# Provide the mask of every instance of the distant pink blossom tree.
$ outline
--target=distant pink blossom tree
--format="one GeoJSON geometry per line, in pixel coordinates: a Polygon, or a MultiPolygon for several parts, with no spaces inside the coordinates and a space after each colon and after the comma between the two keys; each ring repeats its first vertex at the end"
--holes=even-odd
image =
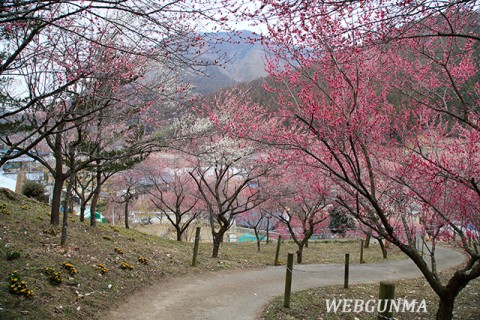
{"type": "Polygon", "coordinates": [[[176,233],[176,240],[181,241],[186,239],[186,233],[191,224],[203,215],[205,210],[197,186],[189,173],[188,168],[184,168],[176,166],[171,167],[165,164],[161,164],[156,160],[152,156],[140,165],[144,168],[145,175],[148,186],[146,192],[150,201],[153,203],[156,210],[160,212],[159,218],[165,217],[175,229],[176,233]]]}

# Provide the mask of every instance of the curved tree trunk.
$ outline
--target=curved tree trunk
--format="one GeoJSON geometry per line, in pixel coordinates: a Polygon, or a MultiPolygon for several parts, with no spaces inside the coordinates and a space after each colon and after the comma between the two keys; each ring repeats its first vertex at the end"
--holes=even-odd
{"type": "Polygon", "coordinates": [[[383,257],[383,259],[387,259],[388,257],[388,253],[386,249],[385,245],[382,240],[383,239],[378,239],[379,245],[380,245],[383,257]]]}
{"type": "Polygon", "coordinates": [[[366,240],[365,238],[364,248],[369,248],[371,237],[371,232],[370,232],[366,234],[366,240]]]}

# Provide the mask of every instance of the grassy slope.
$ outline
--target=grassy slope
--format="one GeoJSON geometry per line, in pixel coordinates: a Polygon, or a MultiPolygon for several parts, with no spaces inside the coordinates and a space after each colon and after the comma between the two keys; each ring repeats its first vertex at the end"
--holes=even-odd
{"type": "MultiPolygon", "coordinates": [[[[211,244],[201,244],[197,268],[190,267],[192,244],[173,241],[117,226],[102,225],[92,228],[74,218],[69,219],[69,239],[66,247],[60,247],[60,227],[54,227],[49,224],[49,208],[42,204],[0,188],[0,319],[68,319],[81,318],[85,319],[100,318],[101,312],[122,302],[123,297],[152,283],[188,274],[197,274],[225,269],[254,268],[272,265],[274,259],[276,244],[264,245],[258,254],[254,243],[225,243],[221,249],[219,259],[210,259],[211,244]],[[15,270],[34,292],[33,297],[29,299],[9,293],[8,275],[15,270]],[[43,270],[48,267],[62,273],[63,283],[57,286],[51,285],[43,270]],[[79,272],[71,277],[61,264],[65,262],[71,263],[79,272]],[[20,251],[20,258],[7,261],[7,252],[20,251]],[[133,266],[134,270],[121,270],[120,265],[123,261],[133,266]],[[103,276],[97,266],[102,263],[108,270],[103,276]],[[144,265],[137,260],[140,256],[148,259],[148,264],[144,265]],[[115,248],[123,250],[123,254],[116,253],[115,248]]],[[[322,243],[312,244],[304,253],[305,263],[341,263],[345,252],[358,253],[358,242],[337,242],[328,244],[322,243]]],[[[381,251],[374,246],[365,252],[365,259],[369,262],[381,260],[381,251]]],[[[281,257],[295,250],[295,244],[285,242],[282,246],[281,257]]],[[[391,259],[402,258],[402,255],[392,252],[391,259]]],[[[352,263],[359,259],[352,257],[352,263]]]]}

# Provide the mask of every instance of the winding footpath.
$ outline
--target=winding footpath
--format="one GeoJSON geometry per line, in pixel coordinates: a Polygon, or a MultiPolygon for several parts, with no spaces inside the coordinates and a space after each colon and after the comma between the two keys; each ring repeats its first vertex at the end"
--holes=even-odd
{"type": "MultiPolygon", "coordinates": [[[[258,318],[263,306],[274,297],[284,295],[285,265],[258,270],[244,271],[232,271],[204,274],[195,277],[191,276],[171,280],[167,283],[159,283],[144,291],[129,297],[122,306],[109,312],[104,316],[108,320],[185,320],[189,319],[208,320],[252,320],[258,318]]],[[[382,280],[396,280],[419,277],[421,274],[416,266],[409,259],[405,260],[366,264],[350,264],[350,284],[377,283],[382,280]]],[[[317,287],[343,284],[344,266],[339,264],[317,264],[313,265],[294,265],[292,291],[297,291],[317,287]]],[[[464,257],[460,252],[443,248],[437,248],[437,262],[438,270],[443,270],[457,265],[463,261],[464,257]]]]}

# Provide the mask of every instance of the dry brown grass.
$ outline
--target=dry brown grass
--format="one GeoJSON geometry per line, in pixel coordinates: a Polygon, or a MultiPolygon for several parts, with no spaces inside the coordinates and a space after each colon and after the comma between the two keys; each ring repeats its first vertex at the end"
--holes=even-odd
{"type": "MultiPolygon", "coordinates": [[[[327,313],[326,299],[359,299],[366,300],[378,298],[379,284],[364,284],[362,285],[353,285],[348,289],[344,289],[343,286],[332,286],[323,288],[319,288],[293,293],[291,299],[291,308],[287,309],[283,307],[283,297],[277,297],[266,307],[262,315],[261,319],[268,320],[298,320],[302,319],[333,320],[354,320],[352,319],[365,320],[376,319],[375,314],[365,312],[357,313],[345,313],[339,312],[336,314],[331,312],[327,313]]],[[[427,309],[427,313],[407,312],[394,314],[394,318],[400,320],[430,320],[434,319],[438,304],[438,297],[423,278],[419,279],[413,279],[396,281],[395,297],[399,298],[403,298],[411,302],[413,300],[419,301],[425,298],[427,309]]],[[[454,313],[454,319],[465,320],[476,320],[480,319],[480,279],[475,279],[461,292],[457,298],[454,313]]],[[[445,278],[452,274],[448,271],[442,274],[445,278]]]]}

